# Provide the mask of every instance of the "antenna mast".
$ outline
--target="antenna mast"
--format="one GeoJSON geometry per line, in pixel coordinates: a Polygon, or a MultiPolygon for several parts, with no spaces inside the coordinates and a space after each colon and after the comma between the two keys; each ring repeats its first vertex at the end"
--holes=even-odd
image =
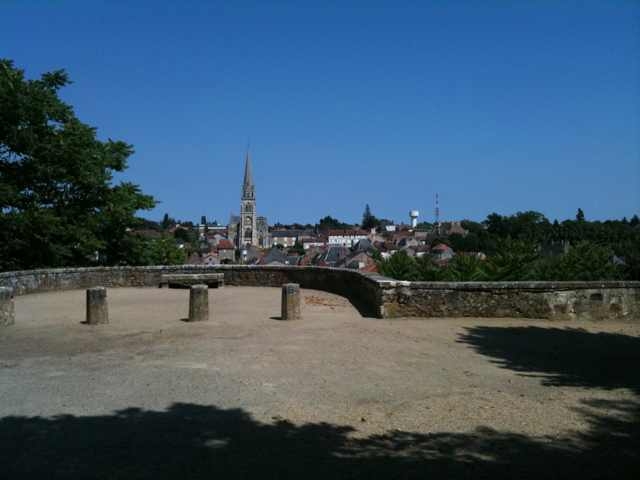
{"type": "Polygon", "coordinates": [[[440,235],[440,215],[439,200],[439,196],[437,192],[435,195],[435,216],[436,230],[438,235],[440,235]]]}

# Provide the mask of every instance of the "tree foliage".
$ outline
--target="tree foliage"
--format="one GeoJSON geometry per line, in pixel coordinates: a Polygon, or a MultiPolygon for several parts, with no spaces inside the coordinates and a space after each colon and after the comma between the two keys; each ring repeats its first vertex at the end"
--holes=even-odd
{"type": "Polygon", "coordinates": [[[352,225],[344,223],[330,216],[326,216],[319,220],[318,226],[319,230],[340,229],[348,229],[352,228],[352,225]]]}
{"type": "Polygon", "coordinates": [[[420,280],[419,272],[415,260],[404,251],[401,250],[390,257],[389,259],[379,262],[378,267],[379,271],[382,275],[401,280],[420,280]]]}
{"type": "Polygon", "coordinates": [[[186,259],[186,254],[184,250],[177,247],[173,237],[164,237],[157,239],[148,239],[147,238],[143,256],[140,262],[143,265],[168,265],[183,264],[186,259]]]}
{"type": "MultiPolygon", "coordinates": [[[[637,274],[637,263],[619,264],[613,261],[614,254],[611,248],[586,241],[581,242],[569,249],[567,253],[557,256],[542,256],[533,244],[517,240],[508,240],[500,243],[499,252],[483,260],[475,255],[457,255],[445,265],[437,265],[429,255],[418,258],[414,258],[401,251],[389,258],[378,262],[379,271],[382,275],[401,280],[448,281],[593,281],[618,280],[625,278],[635,279],[637,274]]],[[[634,255],[639,251],[636,247],[634,255]]]]}
{"type": "Polygon", "coordinates": [[[370,205],[366,204],[362,219],[361,225],[362,229],[366,230],[370,230],[379,226],[381,222],[378,218],[374,216],[371,212],[370,205]]]}
{"type": "Polygon", "coordinates": [[[165,213],[162,220],[160,224],[162,229],[166,230],[167,229],[172,226],[176,224],[176,220],[171,217],[170,217],[168,213],[165,213]]]}
{"type": "Polygon", "coordinates": [[[515,240],[509,238],[498,240],[496,252],[488,258],[483,267],[486,278],[497,281],[512,281],[523,280],[527,278],[531,264],[539,257],[535,244],[522,240],[515,240]]]}
{"type": "Polygon", "coordinates": [[[587,241],[583,241],[574,246],[565,254],[560,256],[543,258],[531,263],[528,272],[524,275],[526,279],[554,281],[594,281],[617,280],[621,279],[624,273],[623,269],[612,261],[614,253],[610,248],[587,241]]]}
{"type": "Polygon", "coordinates": [[[96,129],[78,120],[71,106],[58,98],[58,91],[70,83],[68,75],[62,70],[45,73],[38,79],[30,80],[10,60],[0,59],[0,269],[11,269],[90,264],[100,262],[112,264],[126,262],[138,247],[134,245],[137,240],[126,232],[138,224],[135,214],[138,210],[151,208],[156,204],[152,197],[142,193],[137,185],[127,182],[113,185],[113,173],[127,169],[127,159],[133,152],[132,146],[121,141],[98,141],[96,129]]]}

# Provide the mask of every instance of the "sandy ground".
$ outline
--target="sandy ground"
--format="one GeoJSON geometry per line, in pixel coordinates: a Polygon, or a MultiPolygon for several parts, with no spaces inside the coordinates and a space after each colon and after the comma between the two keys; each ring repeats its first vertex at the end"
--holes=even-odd
{"type": "MultiPolygon", "coordinates": [[[[30,418],[110,418],[135,407],[140,412],[168,412],[177,405],[209,407],[222,411],[242,411],[257,425],[335,425],[345,427],[351,440],[398,432],[426,435],[472,435],[476,441],[480,432],[501,432],[554,449],[569,445],[579,453],[587,452],[616,429],[622,430],[628,443],[606,443],[607,450],[634,449],[637,445],[637,404],[640,393],[640,323],[566,323],[512,319],[363,319],[345,298],[318,291],[304,291],[303,320],[286,322],[279,320],[280,298],[279,288],[226,287],[210,290],[211,317],[209,322],[186,323],[188,291],[175,289],[111,289],[108,293],[110,324],[94,326],[84,325],[84,290],[29,295],[16,298],[16,325],[0,330],[0,417],[23,419],[17,434],[27,444],[30,418]]],[[[629,452],[616,475],[622,479],[638,458],[629,452]]],[[[12,472],[24,476],[27,463],[19,460],[12,472]]],[[[412,451],[406,454],[423,462],[425,453],[412,451]]]]}

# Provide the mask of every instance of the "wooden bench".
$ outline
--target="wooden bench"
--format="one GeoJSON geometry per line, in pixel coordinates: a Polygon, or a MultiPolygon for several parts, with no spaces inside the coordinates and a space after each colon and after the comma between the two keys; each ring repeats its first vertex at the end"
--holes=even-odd
{"type": "Polygon", "coordinates": [[[224,273],[212,273],[190,274],[184,274],[161,274],[160,288],[166,287],[171,288],[187,288],[192,285],[201,284],[216,288],[224,286],[224,273]]]}

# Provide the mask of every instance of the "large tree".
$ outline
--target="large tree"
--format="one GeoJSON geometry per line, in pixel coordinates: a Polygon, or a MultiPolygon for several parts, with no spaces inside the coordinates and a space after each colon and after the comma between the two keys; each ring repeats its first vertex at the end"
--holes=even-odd
{"type": "Polygon", "coordinates": [[[361,225],[362,229],[369,230],[376,227],[380,224],[380,220],[375,217],[371,212],[370,205],[366,204],[362,219],[361,225]]]}
{"type": "Polygon", "coordinates": [[[0,269],[32,268],[50,266],[85,265],[95,263],[129,263],[129,253],[135,249],[135,240],[128,232],[137,225],[135,214],[138,210],[152,208],[156,201],[150,196],[142,194],[138,186],[129,182],[113,183],[113,173],[126,170],[128,157],[134,152],[132,146],[119,140],[100,141],[96,135],[96,129],[80,121],[71,107],[58,97],[59,90],[70,83],[68,75],[62,70],[45,73],[38,79],[27,79],[23,70],[16,68],[11,60],[0,59],[0,269]]]}

